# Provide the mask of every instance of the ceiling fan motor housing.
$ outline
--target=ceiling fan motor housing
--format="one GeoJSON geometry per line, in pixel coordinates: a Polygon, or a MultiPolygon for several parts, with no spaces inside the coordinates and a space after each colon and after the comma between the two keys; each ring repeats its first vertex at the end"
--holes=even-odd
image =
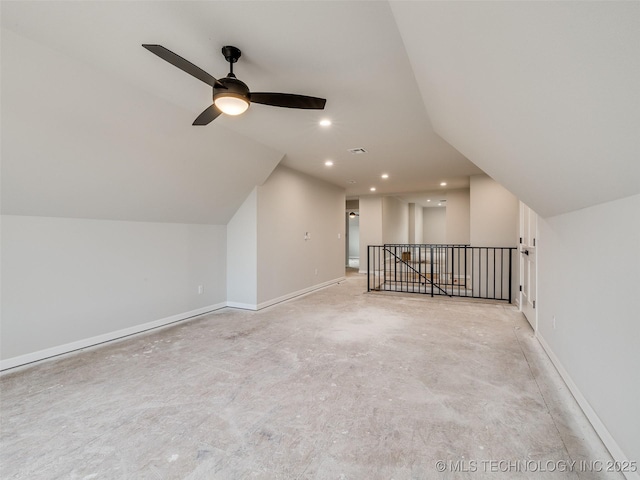
{"type": "Polygon", "coordinates": [[[215,103],[216,97],[223,96],[240,98],[250,102],[250,92],[248,86],[243,82],[234,77],[228,76],[219,80],[226,88],[213,87],[213,98],[215,103]]]}

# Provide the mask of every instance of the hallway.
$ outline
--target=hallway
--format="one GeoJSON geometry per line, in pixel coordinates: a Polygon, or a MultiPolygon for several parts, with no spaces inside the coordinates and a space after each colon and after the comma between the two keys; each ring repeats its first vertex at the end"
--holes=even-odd
{"type": "Polygon", "coordinates": [[[378,479],[495,478],[575,479],[624,478],[616,474],[583,471],[595,461],[610,462],[610,457],[540,347],[523,315],[512,305],[365,293],[365,275],[350,274],[346,281],[257,312],[225,309],[176,325],[10,372],[1,377],[1,477],[8,479],[330,479],[374,480],[378,479]]]}

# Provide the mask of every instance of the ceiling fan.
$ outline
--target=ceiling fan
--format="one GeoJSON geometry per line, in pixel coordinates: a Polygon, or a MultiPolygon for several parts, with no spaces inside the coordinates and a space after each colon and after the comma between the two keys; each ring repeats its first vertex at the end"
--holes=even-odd
{"type": "Polygon", "coordinates": [[[237,79],[233,71],[233,65],[241,57],[241,51],[233,46],[226,46],[222,47],[222,53],[230,65],[230,73],[224,78],[218,80],[200,68],[178,55],[160,45],[148,44],[142,44],[143,47],[171,64],[209,85],[213,88],[213,104],[203,111],[194,121],[192,125],[206,125],[223,113],[230,115],[238,115],[246,111],[251,102],[273,106],[302,109],[324,109],[327,99],[294,94],[262,92],[251,92],[245,83],[237,79]]]}

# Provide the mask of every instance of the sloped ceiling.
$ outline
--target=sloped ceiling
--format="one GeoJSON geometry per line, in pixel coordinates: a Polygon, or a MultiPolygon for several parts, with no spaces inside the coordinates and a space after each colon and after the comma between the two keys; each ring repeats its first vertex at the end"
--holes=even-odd
{"type": "Polygon", "coordinates": [[[224,128],[208,132],[181,128],[178,123],[186,114],[173,106],[111,79],[106,79],[93,70],[10,32],[3,32],[3,111],[13,112],[2,117],[3,211],[10,214],[189,223],[226,223],[256,183],[263,182],[282,158],[283,154],[224,128]],[[150,118],[145,109],[152,101],[157,118],[150,118]]]}
{"type": "Polygon", "coordinates": [[[282,2],[206,1],[128,2],[2,1],[2,211],[12,214],[225,224],[253,186],[261,184],[279,162],[345,188],[347,195],[370,194],[369,188],[376,185],[378,194],[434,189],[442,179],[459,188],[468,185],[468,176],[482,172],[433,131],[391,10],[387,2],[282,2]],[[160,43],[221,79],[229,70],[219,48],[232,44],[244,51],[234,72],[255,91],[278,91],[326,97],[328,101],[324,112],[295,110],[253,105],[242,117],[221,117],[207,127],[190,126],[195,117],[211,103],[211,88],[142,49],[141,43],[160,43]],[[357,157],[346,151],[353,147],[365,147],[370,153],[357,157]],[[323,130],[317,123],[322,117],[330,117],[334,126],[323,130]],[[326,159],[334,160],[333,168],[323,166],[326,159]],[[382,182],[381,173],[391,176],[382,182]]]}
{"type": "Polygon", "coordinates": [[[549,216],[640,193],[640,22],[640,2],[415,2],[391,1],[391,5],[423,98],[436,132],[491,176],[543,216],[549,216]]]}
{"type": "Polygon", "coordinates": [[[278,2],[268,1],[65,2],[1,1],[2,38],[2,213],[198,223],[226,223],[252,188],[262,183],[279,162],[345,188],[348,196],[366,195],[374,185],[378,194],[397,195],[468,187],[468,176],[486,172],[545,217],[640,192],[639,129],[640,2],[278,2]],[[219,51],[226,43],[240,47],[244,52],[234,72],[255,91],[280,91],[325,97],[328,101],[324,112],[281,109],[254,104],[242,117],[221,117],[208,127],[191,127],[192,120],[211,103],[211,88],[142,49],[141,43],[160,43],[220,78],[229,68],[219,51]],[[370,153],[355,157],[346,150],[362,146],[370,153]],[[328,130],[317,126],[323,116],[334,122],[328,130]],[[328,158],[336,163],[329,169],[323,165],[328,158]]]}
{"type": "Polygon", "coordinates": [[[115,71],[102,71],[45,45],[3,28],[2,35],[2,212],[6,214],[185,223],[226,224],[255,185],[264,182],[283,157],[283,153],[223,127],[207,131],[182,127],[190,124],[190,115],[175,105],[125,82],[115,71]]]}

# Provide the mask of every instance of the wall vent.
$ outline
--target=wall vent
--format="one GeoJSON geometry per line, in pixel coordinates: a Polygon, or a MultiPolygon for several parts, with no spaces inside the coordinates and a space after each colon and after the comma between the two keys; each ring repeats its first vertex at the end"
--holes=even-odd
{"type": "Polygon", "coordinates": [[[353,148],[347,150],[352,154],[364,154],[368,153],[365,149],[361,147],[356,147],[358,148],[353,148]]]}

